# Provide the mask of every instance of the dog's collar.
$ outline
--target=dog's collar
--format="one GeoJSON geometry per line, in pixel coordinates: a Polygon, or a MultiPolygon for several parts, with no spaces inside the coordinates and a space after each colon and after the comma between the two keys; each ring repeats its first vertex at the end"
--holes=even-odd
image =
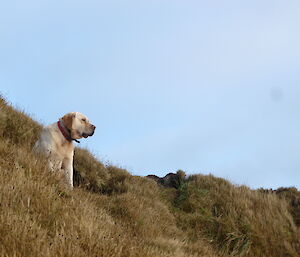
{"type": "Polygon", "coordinates": [[[73,139],[71,136],[71,132],[67,129],[61,121],[60,119],[57,123],[59,129],[65,138],[66,140],[70,141],[70,142],[74,140],[75,142],[79,143],[81,142],[76,139],[73,139]]]}

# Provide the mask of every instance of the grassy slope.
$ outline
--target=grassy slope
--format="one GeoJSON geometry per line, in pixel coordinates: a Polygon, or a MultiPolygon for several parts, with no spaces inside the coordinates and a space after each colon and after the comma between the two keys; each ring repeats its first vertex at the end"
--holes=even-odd
{"type": "Polygon", "coordinates": [[[236,187],[224,180],[210,176],[195,175],[183,183],[178,190],[162,188],[150,179],[130,175],[127,171],[113,166],[105,166],[95,159],[86,149],[76,149],[74,166],[81,176],[80,186],[71,191],[59,180],[58,175],[47,170],[46,161],[32,154],[31,148],[38,136],[41,126],[23,113],[14,109],[0,97],[0,256],[42,256],[73,256],[158,256],[203,256],[207,257],[220,256],[299,256],[299,229],[295,226],[286,201],[273,194],[266,194],[243,187],[236,187]]]}

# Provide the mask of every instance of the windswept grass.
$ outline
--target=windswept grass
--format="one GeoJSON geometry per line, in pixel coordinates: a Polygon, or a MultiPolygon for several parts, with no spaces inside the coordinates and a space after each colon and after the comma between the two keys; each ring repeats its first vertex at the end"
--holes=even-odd
{"type": "Polygon", "coordinates": [[[150,179],[131,175],[126,170],[102,164],[91,153],[84,149],[77,148],[75,152],[76,186],[74,190],[70,190],[60,179],[58,174],[49,172],[45,160],[33,154],[31,149],[41,130],[41,125],[34,121],[22,111],[16,110],[0,97],[0,256],[106,256],[127,257],[131,256],[144,257],[194,257],[198,256],[211,257],[225,256],[274,257],[299,257],[299,231],[291,215],[289,201],[274,194],[267,194],[244,187],[236,187],[225,180],[209,176],[196,175],[181,181],[178,189],[161,187],[150,179]]]}
{"type": "Polygon", "coordinates": [[[275,195],[264,195],[259,192],[251,190],[245,186],[235,187],[227,181],[223,179],[210,176],[197,175],[191,177],[187,183],[178,192],[174,200],[174,204],[179,210],[177,214],[179,225],[183,230],[187,231],[191,239],[195,240],[204,236],[223,253],[232,255],[251,256],[298,256],[297,249],[299,245],[299,233],[288,210],[288,202],[281,200],[275,195]]]}

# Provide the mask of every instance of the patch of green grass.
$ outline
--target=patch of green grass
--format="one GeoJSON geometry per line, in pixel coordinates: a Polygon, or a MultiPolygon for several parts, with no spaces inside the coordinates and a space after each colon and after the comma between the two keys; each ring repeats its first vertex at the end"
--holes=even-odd
{"type": "Polygon", "coordinates": [[[181,211],[176,212],[179,226],[189,234],[190,239],[194,241],[200,238],[206,237],[221,253],[230,255],[241,256],[297,256],[299,252],[297,244],[297,238],[299,234],[299,230],[292,221],[291,216],[287,211],[288,206],[286,201],[281,200],[275,196],[262,197],[261,194],[246,187],[236,187],[225,180],[211,176],[195,175],[190,178],[183,187],[178,190],[178,194],[174,200],[174,206],[181,211]],[[292,234],[286,234],[287,227],[292,234]]]}

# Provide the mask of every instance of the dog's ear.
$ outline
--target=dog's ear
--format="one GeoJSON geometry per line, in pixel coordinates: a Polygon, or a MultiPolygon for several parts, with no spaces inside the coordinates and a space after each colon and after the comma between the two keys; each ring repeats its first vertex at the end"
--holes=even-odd
{"type": "Polygon", "coordinates": [[[63,122],[65,126],[65,127],[71,131],[72,129],[73,121],[75,117],[75,113],[69,113],[65,115],[62,118],[63,122]]]}

